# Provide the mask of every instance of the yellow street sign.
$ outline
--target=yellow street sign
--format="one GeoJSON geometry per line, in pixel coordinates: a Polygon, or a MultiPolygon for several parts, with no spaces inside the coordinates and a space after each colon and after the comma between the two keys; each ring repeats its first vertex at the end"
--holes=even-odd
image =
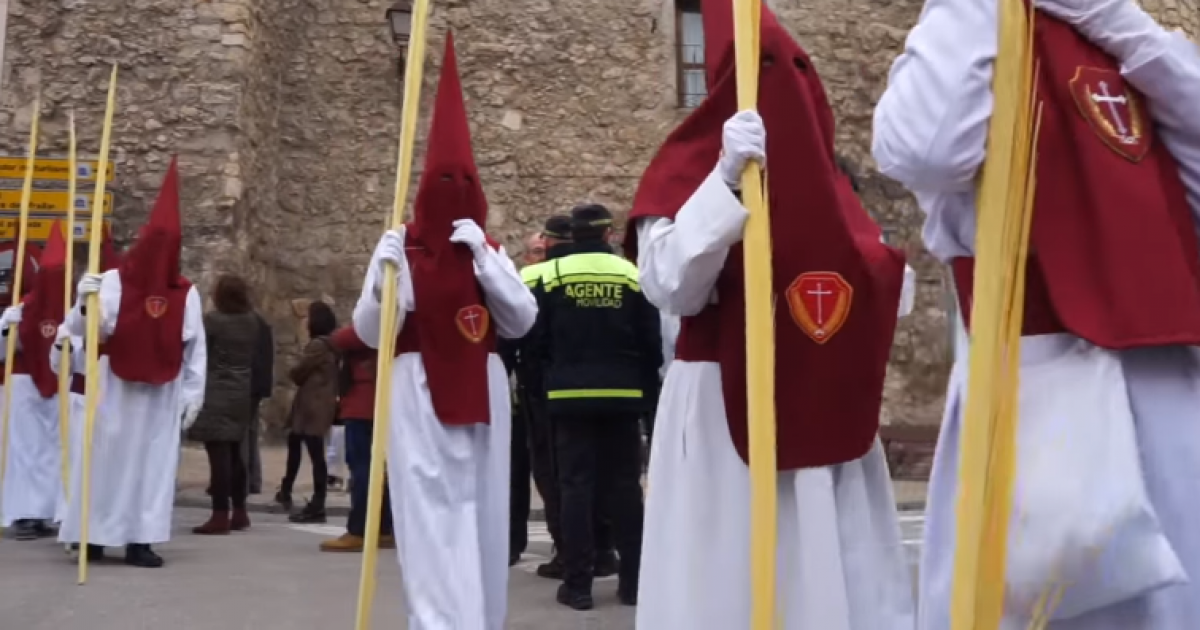
{"type": "MultiPolygon", "coordinates": [[[[34,180],[68,181],[69,177],[70,167],[67,159],[46,159],[36,159],[34,169],[34,180]]],[[[26,157],[0,156],[0,178],[11,179],[23,179],[26,172],[26,157]]],[[[97,160],[83,160],[77,162],[77,180],[82,182],[95,181],[97,168],[97,160]]],[[[114,172],[110,169],[105,180],[109,182],[113,181],[114,172]]]]}
{"type": "MultiPolygon", "coordinates": [[[[27,238],[34,241],[48,241],[52,227],[57,220],[65,229],[65,220],[55,217],[29,216],[27,238]]],[[[19,218],[10,214],[0,215],[0,241],[14,239],[19,218]]],[[[89,215],[77,215],[74,230],[74,241],[79,242],[88,242],[90,234],[89,215]]],[[[104,225],[111,230],[111,221],[106,219],[104,225]]]]}
{"type": "MultiPolygon", "coordinates": [[[[67,191],[54,191],[36,190],[32,192],[29,210],[31,214],[59,214],[66,215],[69,208],[68,201],[69,197],[67,191]]],[[[13,189],[0,189],[0,212],[18,212],[20,208],[22,191],[13,189]]],[[[80,193],[75,196],[75,209],[77,213],[91,213],[94,195],[90,193],[80,193]]],[[[104,215],[111,215],[113,211],[113,198],[112,193],[105,193],[104,215]]]]}

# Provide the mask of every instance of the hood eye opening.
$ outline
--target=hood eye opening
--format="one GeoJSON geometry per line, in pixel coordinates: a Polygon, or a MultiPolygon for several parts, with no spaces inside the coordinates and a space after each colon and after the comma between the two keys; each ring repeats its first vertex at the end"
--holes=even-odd
{"type": "Polygon", "coordinates": [[[802,58],[797,56],[793,58],[793,63],[796,68],[801,71],[807,71],[807,63],[802,58]]]}

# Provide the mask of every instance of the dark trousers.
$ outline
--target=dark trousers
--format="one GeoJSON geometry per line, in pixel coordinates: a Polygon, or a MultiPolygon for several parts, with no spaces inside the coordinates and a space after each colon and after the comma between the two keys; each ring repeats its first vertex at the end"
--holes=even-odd
{"type": "Polygon", "coordinates": [[[251,421],[247,437],[242,443],[241,454],[246,471],[248,494],[260,494],[262,490],[262,470],[259,441],[260,429],[260,423],[259,410],[262,400],[261,398],[252,398],[251,421]]]}
{"type": "Polygon", "coordinates": [[[524,409],[518,406],[513,409],[511,439],[510,498],[510,545],[509,550],[511,555],[518,555],[526,551],[528,543],[528,524],[531,508],[531,490],[530,486],[531,466],[529,439],[524,409]]]}
{"type": "MultiPolygon", "coordinates": [[[[347,532],[352,535],[361,537],[365,535],[366,515],[369,503],[369,487],[374,425],[371,421],[354,419],[345,421],[345,440],[346,458],[351,481],[351,504],[347,522],[347,532]]],[[[383,479],[383,489],[382,512],[380,522],[380,536],[389,536],[393,534],[392,515],[390,498],[386,474],[383,479]]]]}
{"type": "Polygon", "coordinates": [[[210,488],[213,511],[218,512],[228,512],[231,508],[243,511],[246,507],[246,470],[241,455],[241,442],[206,442],[205,446],[210,466],[210,488]]]}
{"type": "Polygon", "coordinates": [[[288,452],[285,476],[281,485],[281,494],[290,497],[300,467],[303,451],[307,450],[312,468],[314,493],[311,501],[314,507],[324,508],[326,496],[328,474],[324,450],[324,440],[322,436],[306,436],[292,434],[288,435],[288,452]]]}
{"type": "MultiPolygon", "coordinates": [[[[561,549],[561,495],[557,471],[553,424],[542,405],[527,405],[531,412],[514,415],[514,436],[517,431],[517,424],[526,424],[521,430],[529,436],[524,457],[528,458],[529,464],[538,493],[542,497],[547,528],[556,549],[561,549]]],[[[611,553],[614,548],[612,528],[603,505],[597,504],[595,510],[594,534],[596,553],[611,553]]],[[[528,473],[525,473],[524,491],[528,493],[528,473]]],[[[516,447],[514,442],[514,463],[516,459],[516,447]]]]}
{"type": "Polygon", "coordinates": [[[620,556],[620,580],[622,589],[636,589],[640,562],[643,520],[643,500],[641,483],[641,429],[637,414],[587,414],[554,415],[554,427],[559,481],[562,494],[562,543],[560,556],[564,566],[564,581],[568,588],[577,591],[591,591],[596,551],[594,544],[594,510],[597,502],[612,520],[617,550],[620,556]]]}

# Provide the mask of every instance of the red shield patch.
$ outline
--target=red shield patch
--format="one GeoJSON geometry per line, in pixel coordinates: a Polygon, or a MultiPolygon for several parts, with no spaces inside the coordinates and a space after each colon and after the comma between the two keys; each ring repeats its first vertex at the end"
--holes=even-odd
{"type": "Polygon", "coordinates": [[[840,274],[833,272],[808,272],[800,275],[790,284],[786,292],[786,297],[793,320],[815,343],[822,344],[828,342],[843,326],[849,314],[853,296],[853,288],[840,274]]]}
{"type": "Polygon", "coordinates": [[[480,343],[487,334],[490,321],[489,311],[481,305],[472,305],[460,309],[456,315],[455,322],[461,334],[472,343],[480,343]]]}
{"type": "Polygon", "coordinates": [[[58,326],[53,320],[45,320],[40,323],[39,326],[40,333],[47,339],[55,337],[57,332],[58,326]]]}
{"type": "Polygon", "coordinates": [[[1076,104],[1081,114],[1107,147],[1133,163],[1139,162],[1147,155],[1151,146],[1151,136],[1148,115],[1138,95],[1115,70],[1080,66],[1069,86],[1076,104]]]}
{"type": "Polygon", "coordinates": [[[152,296],[145,299],[145,310],[152,318],[157,319],[165,315],[168,309],[168,302],[165,297],[152,296]]]}

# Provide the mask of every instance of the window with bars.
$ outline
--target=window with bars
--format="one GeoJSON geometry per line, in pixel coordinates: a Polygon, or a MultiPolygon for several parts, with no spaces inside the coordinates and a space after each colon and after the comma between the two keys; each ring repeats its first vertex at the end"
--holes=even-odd
{"type": "Polygon", "coordinates": [[[703,24],[701,12],[701,0],[675,0],[676,18],[677,62],[678,76],[677,81],[679,106],[686,108],[693,108],[699,105],[707,95],[703,24]]]}

